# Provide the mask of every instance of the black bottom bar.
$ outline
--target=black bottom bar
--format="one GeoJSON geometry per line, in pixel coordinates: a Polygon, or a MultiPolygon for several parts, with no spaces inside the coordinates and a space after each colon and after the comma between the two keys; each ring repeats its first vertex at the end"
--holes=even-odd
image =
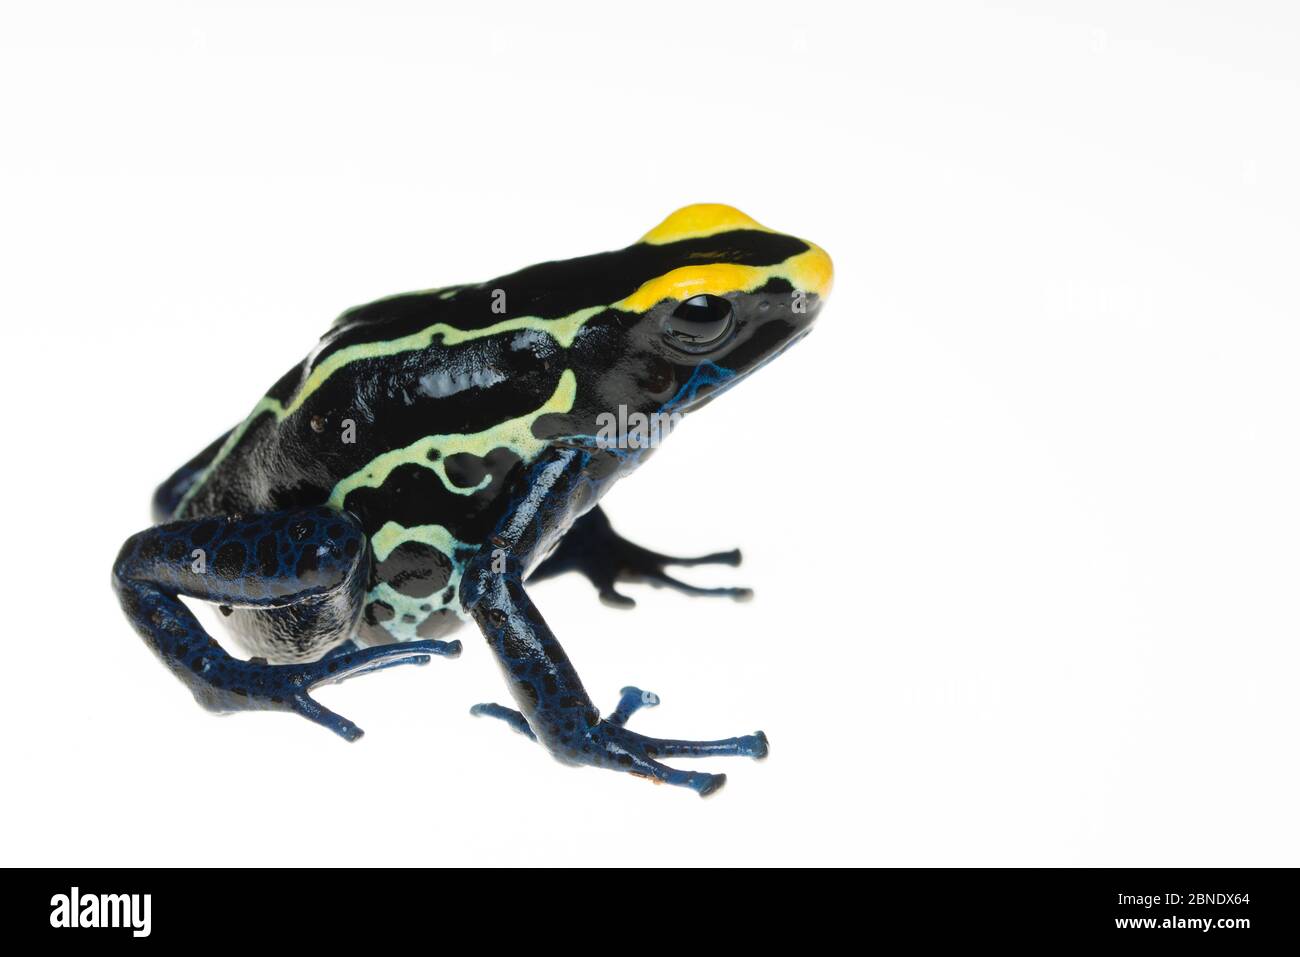
{"type": "Polygon", "coordinates": [[[1295,870],[1138,869],[738,871],[647,872],[565,877],[464,875],[430,870],[100,870],[9,870],[4,906],[5,928],[94,945],[148,946],[148,942],[253,948],[281,945],[373,946],[383,940],[446,929],[456,940],[482,929],[489,943],[537,932],[539,943],[558,932],[579,931],[586,946],[604,949],[621,944],[625,920],[657,924],[655,912],[672,913],[659,930],[682,933],[692,921],[706,920],[704,941],[736,943],[755,930],[767,935],[781,928],[823,940],[827,934],[848,934],[861,943],[890,940],[1060,943],[1133,941],[1140,944],[1205,940],[1227,948],[1296,938],[1295,870]],[[720,910],[729,917],[715,925],[720,910]]]}

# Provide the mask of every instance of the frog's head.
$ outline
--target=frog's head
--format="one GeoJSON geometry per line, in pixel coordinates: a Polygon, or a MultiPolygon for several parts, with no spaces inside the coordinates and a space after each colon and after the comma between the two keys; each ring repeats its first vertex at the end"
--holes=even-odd
{"type": "Polygon", "coordinates": [[[644,413],[685,413],[697,409],[785,350],[810,330],[833,284],[830,256],[812,243],[769,229],[731,206],[701,203],[679,209],[627,249],[593,258],[602,269],[622,273],[629,292],[588,323],[569,352],[585,392],[579,414],[623,408],[644,413]]]}

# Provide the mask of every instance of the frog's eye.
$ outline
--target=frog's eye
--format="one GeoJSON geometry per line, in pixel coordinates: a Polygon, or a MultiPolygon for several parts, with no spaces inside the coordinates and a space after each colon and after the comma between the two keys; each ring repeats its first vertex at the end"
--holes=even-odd
{"type": "Polygon", "coordinates": [[[731,302],[723,298],[707,294],[701,294],[681,302],[667,319],[667,331],[676,344],[689,350],[696,351],[710,346],[721,340],[731,329],[733,311],[731,302]]]}

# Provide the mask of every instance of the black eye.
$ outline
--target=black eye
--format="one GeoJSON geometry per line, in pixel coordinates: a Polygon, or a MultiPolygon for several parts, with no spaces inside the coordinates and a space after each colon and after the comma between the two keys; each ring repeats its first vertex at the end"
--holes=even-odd
{"type": "Polygon", "coordinates": [[[701,294],[681,302],[669,317],[667,323],[668,331],[678,344],[692,350],[706,347],[722,339],[731,328],[732,304],[726,299],[713,295],[701,294]]]}

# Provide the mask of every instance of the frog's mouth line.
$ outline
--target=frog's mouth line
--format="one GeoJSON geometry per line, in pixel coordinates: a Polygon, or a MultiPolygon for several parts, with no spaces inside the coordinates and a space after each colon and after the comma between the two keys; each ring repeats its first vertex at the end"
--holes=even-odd
{"type": "Polygon", "coordinates": [[[713,387],[702,396],[693,397],[678,405],[671,402],[664,406],[664,411],[687,414],[704,407],[720,395],[734,387],[738,383],[748,378],[783,354],[807,336],[813,330],[809,327],[799,332],[775,351],[757,363],[744,373],[738,375],[732,372],[727,376],[716,381],[713,387]]]}

